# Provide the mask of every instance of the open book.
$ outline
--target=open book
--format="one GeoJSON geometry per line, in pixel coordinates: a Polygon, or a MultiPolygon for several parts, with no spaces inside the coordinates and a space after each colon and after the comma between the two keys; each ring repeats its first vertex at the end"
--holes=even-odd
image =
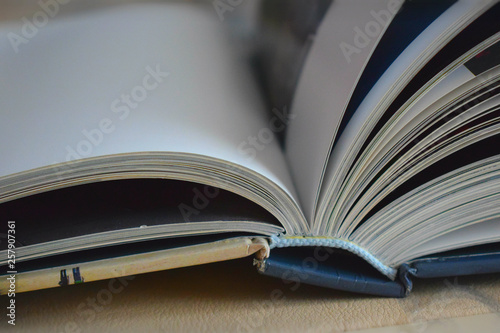
{"type": "Polygon", "coordinates": [[[49,20],[42,25],[39,16],[0,24],[0,152],[2,161],[0,171],[1,293],[8,293],[9,282],[4,275],[15,276],[17,292],[255,255],[259,272],[280,278],[364,293],[400,297],[411,291],[411,276],[430,277],[500,271],[500,128],[500,6],[497,1],[320,0],[311,2],[265,1],[255,11],[257,36],[251,35],[252,25],[229,19],[239,8],[177,3],[124,5],[59,17],[40,9],[49,20]]]}

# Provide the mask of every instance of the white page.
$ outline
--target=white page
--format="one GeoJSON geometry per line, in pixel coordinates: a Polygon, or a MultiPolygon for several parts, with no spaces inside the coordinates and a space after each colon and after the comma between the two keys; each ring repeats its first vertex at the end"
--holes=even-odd
{"type": "Polygon", "coordinates": [[[77,158],[88,158],[114,154],[156,151],[180,152],[206,155],[241,165],[263,175],[280,186],[295,199],[295,194],[282,151],[273,137],[265,136],[266,143],[259,142],[260,150],[254,149],[256,157],[240,152],[237,147],[246,142],[249,148],[248,138],[258,136],[261,131],[269,128],[266,111],[244,62],[235,57],[216,14],[209,8],[205,10],[190,4],[171,3],[162,5],[156,4],[127,5],[71,17],[52,18],[26,43],[19,44],[17,54],[8,39],[13,34],[22,35],[22,21],[0,25],[0,111],[0,151],[2,158],[0,177],[77,158]],[[130,106],[120,100],[123,94],[133,95],[137,97],[130,106]],[[82,131],[94,132],[94,144],[82,131]],[[155,71],[169,74],[155,74],[157,79],[150,73],[155,71]],[[147,98],[141,95],[146,90],[147,98]]]}
{"type": "Polygon", "coordinates": [[[395,258],[404,257],[413,253],[413,249],[428,241],[454,229],[471,225],[476,222],[490,219],[500,213],[498,202],[499,194],[499,156],[497,155],[471,164],[441,176],[427,183],[399,198],[388,206],[384,208],[360,226],[348,239],[366,248],[387,264],[392,264],[395,258]]]}
{"type": "MultiPolygon", "coordinates": [[[[388,102],[397,96],[397,92],[402,90],[412,77],[411,73],[416,74],[417,70],[425,65],[427,59],[439,50],[434,44],[434,49],[430,50],[430,45],[437,43],[442,47],[449,38],[460,31],[459,29],[450,29],[451,26],[457,28],[457,22],[461,22],[460,28],[464,28],[464,18],[471,19],[484,12],[491,2],[479,0],[473,1],[463,1],[456,2],[418,36],[393,63],[378,81],[365,98],[352,117],[336,144],[329,158],[319,200],[319,211],[324,212],[327,204],[326,200],[332,196],[337,197],[340,184],[348,170],[351,161],[369,133],[369,129],[375,125],[372,118],[376,109],[378,114],[388,102]]],[[[331,229],[337,229],[337,225],[331,229]]]]}
{"type": "MultiPolygon", "coordinates": [[[[401,141],[410,131],[414,131],[423,120],[430,117],[430,114],[442,108],[453,100],[461,96],[469,89],[475,86],[482,79],[470,80],[476,77],[462,65],[459,68],[434,87],[409,109],[386,135],[385,140],[380,143],[368,156],[361,167],[357,166],[358,173],[355,177],[351,175],[351,181],[349,190],[352,199],[358,197],[367,184],[374,180],[374,178],[384,167],[386,162],[391,160],[390,156],[396,156],[401,149],[401,141]],[[466,86],[461,86],[464,82],[468,82],[466,86]],[[460,89],[454,89],[461,85],[460,89]],[[424,112],[428,107],[432,108],[424,112]]],[[[356,228],[356,223],[347,223],[342,226],[341,233],[345,233],[356,228]]],[[[478,111],[477,108],[468,113],[469,116],[478,111]]],[[[359,164],[363,157],[356,162],[359,164]]],[[[404,165],[410,161],[405,160],[404,165]]],[[[373,147],[368,146],[367,150],[373,147]]]]}
{"type": "Polygon", "coordinates": [[[413,105],[406,111],[390,130],[385,133],[383,139],[373,152],[371,158],[376,158],[381,156],[374,156],[384,149],[384,153],[393,146],[412,129],[416,126],[407,126],[407,124],[415,121],[417,124],[428,116],[428,113],[422,112],[439,100],[441,106],[450,103],[455,96],[448,94],[469,81],[476,77],[463,65],[452,72],[436,85],[428,91],[413,105]]]}
{"type": "MultiPolygon", "coordinates": [[[[362,171],[365,173],[369,171],[392,149],[409,133],[420,125],[433,111],[442,109],[444,106],[449,104],[467,91],[488,78],[493,79],[495,75],[499,75],[500,67],[496,70],[488,73],[476,80],[472,80],[476,77],[463,65],[456,70],[433,88],[418,101],[398,122],[387,136],[385,141],[373,152],[372,160],[368,166],[362,171]]],[[[391,154],[391,156],[397,155],[398,150],[391,154]]]]}
{"type": "Polygon", "coordinates": [[[446,251],[464,247],[496,242],[500,241],[500,218],[497,218],[473,224],[466,227],[457,229],[423,243],[411,251],[413,253],[396,258],[397,262],[396,265],[421,256],[428,255],[433,253],[446,251]]]}
{"type": "Polygon", "coordinates": [[[355,86],[371,54],[399,7],[400,1],[378,0],[369,1],[361,0],[337,0],[332,3],[318,31],[299,80],[292,106],[292,114],[296,116],[287,129],[286,153],[305,214],[311,224],[314,214],[316,197],[321,181],[324,169],[336,132],[355,86]],[[379,13],[384,13],[382,22],[376,19],[379,13]],[[365,33],[365,28],[372,32],[371,36],[365,33]],[[358,37],[364,34],[367,38],[358,37]]]}

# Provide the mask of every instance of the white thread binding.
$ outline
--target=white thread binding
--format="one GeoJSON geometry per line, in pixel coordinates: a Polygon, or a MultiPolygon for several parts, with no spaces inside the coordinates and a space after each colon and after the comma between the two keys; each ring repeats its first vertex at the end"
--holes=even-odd
{"type": "Polygon", "coordinates": [[[397,270],[385,265],[369,252],[357,245],[349,241],[336,238],[310,237],[305,236],[303,237],[297,237],[289,238],[285,236],[271,236],[270,249],[276,248],[293,247],[318,246],[337,248],[345,250],[357,255],[362,258],[383,274],[393,280],[396,278],[397,270]]]}

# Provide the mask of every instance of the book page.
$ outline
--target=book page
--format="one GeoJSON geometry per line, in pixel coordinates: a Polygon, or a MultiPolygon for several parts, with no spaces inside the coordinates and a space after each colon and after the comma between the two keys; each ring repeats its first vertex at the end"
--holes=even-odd
{"type": "MultiPolygon", "coordinates": [[[[436,54],[454,37],[472,21],[487,10],[492,4],[481,1],[461,1],[454,4],[424,30],[405,50],[392,64],[370,91],[356,111],[340,137],[330,155],[321,191],[317,218],[318,222],[326,215],[330,216],[332,221],[330,226],[316,224],[315,233],[325,233],[327,229],[332,232],[338,229],[343,220],[340,216],[340,205],[333,207],[336,203],[331,204],[331,198],[338,199],[342,193],[342,186],[346,186],[346,178],[351,166],[377,122],[399,94],[431,59],[436,54]],[[335,212],[331,213],[332,208],[335,212]]],[[[342,195],[346,195],[350,191],[345,191],[342,195]]]]}
{"type": "Polygon", "coordinates": [[[414,258],[434,253],[441,252],[465,247],[498,242],[500,241],[500,217],[480,222],[461,228],[452,231],[423,243],[412,250],[411,254],[397,258],[400,262],[405,262],[414,258]]]}
{"type": "MultiPolygon", "coordinates": [[[[64,253],[107,246],[111,244],[128,244],[133,243],[135,248],[139,247],[138,243],[166,238],[219,233],[228,237],[232,233],[263,235],[271,235],[283,232],[283,228],[273,215],[257,204],[239,195],[226,191],[184,181],[161,179],[127,179],[127,180],[99,182],[53,190],[0,204],[0,215],[16,220],[16,241],[23,245],[16,249],[16,261],[20,261],[56,253],[64,253]]],[[[7,260],[6,242],[3,242],[1,236],[8,234],[8,225],[0,225],[0,254],[7,260]]]]}
{"type": "MultiPolygon", "coordinates": [[[[397,266],[412,257],[415,249],[420,248],[425,243],[459,229],[499,217],[499,208],[497,204],[499,196],[500,157],[496,146],[494,150],[490,152],[491,156],[473,162],[433,179],[393,201],[366,221],[350,236],[350,240],[363,246],[387,264],[397,266]]],[[[471,235],[468,242],[475,238],[480,243],[486,239],[479,234],[471,235]]],[[[489,143],[498,142],[498,138],[492,138],[489,143]]],[[[477,144],[483,146],[488,142],[481,142],[477,144]]],[[[460,160],[459,154],[454,160],[460,160]]],[[[496,237],[494,231],[491,236],[496,237]]],[[[481,148],[487,150],[487,146],[481,148]]]]}
{"type": "Polygon", "coordinates": [[[97,11],[90,11],[69,17],[54,17],[25,42],[19,42],[16,36],[23,36],[23,20],[0,24],[0,55],[2,59],[0,89],[0,150],[3,162],[0,167],[0,178],[41,167],[103,156],[145,152],[177,152],[207,156],[239,165],[261,175],[278,185],[294,200],[296,196],[282,152],[274,137],[274,130],[280,127],[283,120],[277,115],[270,121],[243,56],[233,50],[224,30],[223,24],[212,10],[186,3],[125,5],[97,11]]]}
{"type": "MultiPolygon", "coordinates": [[[[476,127],[480,118],[485,123],[491,122],[492,112],[491,107],[495,105],[495,100],[494,96],[498,94],[498,86],[499,68],[494,68],[474,78],[473,74],[462,65],[452,73],[442,75],[442,81],[435,86],[411,107],[405,110],[406,114],[400,118],[392,122],[393,127],[389,134],[381,130],[373,141],[385,146],[374,148],[372,144],[368,145],[363,155],[358,161],[365,162],[361,167],[357,165],[356,173],[350,177],[350,193],[354,198],[358,195],[358,200],[355,205],[350,207],[350,216],[357,216],[357,220],[361,221],[364,215],[360,214],[360,210],[368,211],[368,206],[361,209],[366,202],[371,202],[371,206],[375,204],[375,193],[381,189],[380,182],[391,188],[390,195],[393,199],[400,190],[394,190],[408,179],[408,174],[418,175],[418,170],[422,170],[437,162],[435,156],[436,146],[442,145],[445,138],[459,137],[468,133],[471,126],[476,127]],[[380,138],[382,134],[388,134],[387,141],[380,138]],[[407,122],[404,126],[399,126],[398,121],[407,122]],[[488,103],[482,103],[489,99],[493,101],[488,103]],[[366,187],[366,194],[360,195],[366,187]],[[482,97],[477,96],[482,91],[482,97]],[[437,98],[439,92],[443,93],[437,98]]],[[[344,225],[341,232],[345,234],[357,227],[347,215],[348,224],[344,225]]],[[[446,151],[453,151],[457,149],[452,140],[446,145],[442,146],[443,152],[441,158],[447,155],[446,151]]],[[[418,178],[426,178],[429,171],[425,170],[425,176],[421,175],[414,178],[413,186],[419,186],[418,178]]],[[[483,47],[472,54],[478,54],[483,47]]]]}
{"type": "Polygon", "coordinates": [[[293,121],[289,125],[286,138],[286,154],[306,217],[312,223],[317,194],[333,139],[353,90],[369,57],[398,9],[401,2],[381,0],[367,1],[340,0],[332,3],[318,31],[299,80],[292,106],[293,121]]]}

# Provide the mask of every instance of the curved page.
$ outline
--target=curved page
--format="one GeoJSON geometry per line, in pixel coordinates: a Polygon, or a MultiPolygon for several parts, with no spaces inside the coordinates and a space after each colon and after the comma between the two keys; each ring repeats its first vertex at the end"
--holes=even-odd
{"type": "Polygon", "coordinates": [[[300,77],[293,101],[292,110],[294,117],[287,130],[286,143],[286,152],[305,214],[311,224],[313,220],[317,193],[320,186],[328,155],[332,147],[334,137],[350,97],[369,58],[382,35],[399,8],[401,1],[379,0],[367,1],[339,0],[332,3],[318,31],[300,77]]]}
{"type": "Polygon", "coordinates": [[[190,4],[161,4],[125,5],[72,17],[54,17],[31,38],[19,43],[15,36],[23,35],[23,21],[0,25],[0,55],[2,59],[0,89],[0,151],[3,162],[0,167],[0,180],[10,175],[42,167],[78,160],[112,155],[145,152],[176,152],[202,155],[230,162],[252,170],[280,186],[290,197],[296,198],[282,153],[275,139],[263,105],[244,62],[231,48],[218,17],[212,12],[190,4]]]}

